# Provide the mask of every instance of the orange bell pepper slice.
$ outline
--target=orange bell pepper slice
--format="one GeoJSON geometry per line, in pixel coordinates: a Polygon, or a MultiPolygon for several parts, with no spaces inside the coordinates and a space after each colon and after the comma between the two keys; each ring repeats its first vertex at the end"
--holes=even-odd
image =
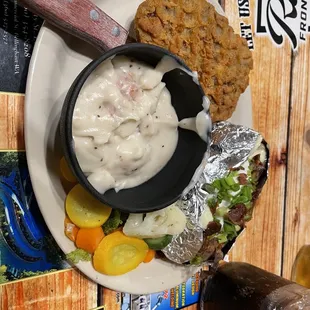
{"type": "Polygon", "coordinates": [[[76,242],[75,242],[77,247],[86,251],[90,253],[91,254],[93,254],[96,249],[105,235],[104,234],[102,227],[100,226],[101,227],[91,228],[83,228],[79,229],[79,230],[76,237],[76,242]]]}

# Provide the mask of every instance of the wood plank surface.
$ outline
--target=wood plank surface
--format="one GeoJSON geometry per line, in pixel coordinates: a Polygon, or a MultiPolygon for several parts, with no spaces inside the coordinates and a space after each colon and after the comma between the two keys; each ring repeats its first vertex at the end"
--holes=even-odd
{"type": "Polygon", "coordinates": [[[25,150],[24,135],[24,95],[0,93],[0,150],[25,150]]]}
{"type": "Polygon", "coordinates": [[[291,106],[289,137],[288,167],[287,188],[287,199],[285,217],[284,253],[283,266],[283,276],[287,278],[291,277],[291,269],[296,255],[301,246],[306,244],[310,244],[310,209],[309,205],[310,187],[310,171],[309,167],[310,161],[310,40],[308,36],[308,42],[303,46],[299,50],[294,56],[293,63],[291,106]]]}
{"type": "MultiPolygon", "coordinates": [[[[290,84],[291,50],[288,42],[281,48],[276,47],[269,38],[254,36],[254,48],[253,52],[254,66],[250,78],[250,82],[252,94],[253,118],[254,129],[260,132],[268,142],[270,147],[270,162],[269,179],[256,206],[252,220],[243,234],[238,240],[230,256],[231,261],[244,261],[278,274],[281,272],[282,249],[282,237],[284,209],[284,200],[286,172],[287,134],[289,104],[290,84]]],[[[237,1],[225,1],[225,11],[231,24],[236,32],[240,33],[240,22],[237,1]]],[[[243,21],[254,26],[255,8],[255,1],[251,1],[251,15],[249,19],[243,19],[243,21]]]]}
{"type": "Polygon", "coordinates": [[[79,272],[76,270],[69,270],[50,274],[47,276],[42,276],[0,286],[0,309],[7,310],[61,310],[88,310],[97,306],[97,285],[89,280],[79,272]]]}

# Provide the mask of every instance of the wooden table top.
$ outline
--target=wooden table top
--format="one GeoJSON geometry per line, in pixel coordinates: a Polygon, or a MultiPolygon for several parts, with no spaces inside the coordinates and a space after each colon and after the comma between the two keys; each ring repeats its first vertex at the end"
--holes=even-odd
{"type": "MultiPolygon", "coordinates": [[[[240,33],[240,22],[251,25],[254,39],[254,67],[250,79],[252,94],[254,128],[264,135],[270,146],[270,172],[268,181],[256,206],[253,219],[244,233],[238,240],[230,257],[231,261],[244,261],[285,277],[289,279],[294,259],[300,247],[310,242],[310,210],[309,206],[310,182],[310,126],[310,37],[304,44],[300,45],[297,52],[293,52],[289,40],[285,37],[283,46],[278,47],[269,36],[254,34],[256,27],[256,6],[258,2],[264,3],[268,1],[250,1],[250,17],[239,17],[237,1],[226,1],[222,4],[234,30],[240,33]]],[[[53,310],[70,309],[92,309],[102,305],[108,310],[119,309],[117,304],[104,304],[103,291],[106,297],[110,292],[88,280],[76,270],[69,270],[0,286],[0,309],[49,309],[53,310]]],[[[24,149],[23,130],[23,111],[24,95],[0,93],[0,149],[24,149]]],[[[197,309],[193,305],[190,310],[197,309]]]]}

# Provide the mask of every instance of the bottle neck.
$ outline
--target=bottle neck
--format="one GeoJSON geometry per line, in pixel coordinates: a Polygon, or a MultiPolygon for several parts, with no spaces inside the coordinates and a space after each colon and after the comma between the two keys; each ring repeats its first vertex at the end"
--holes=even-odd
{"type": "Polygon", "coordinates": [[[202,291],[201,300],[201,309],[249,309],[253,310],[260,309],[296,309],[294,308],[286,308],[303,303],[310,304],[310,290],[307,289],[295,283],[285,279],[261,269],[245,263],[224,263],[218,269],[214,275],[207,279],[202,291]]]}

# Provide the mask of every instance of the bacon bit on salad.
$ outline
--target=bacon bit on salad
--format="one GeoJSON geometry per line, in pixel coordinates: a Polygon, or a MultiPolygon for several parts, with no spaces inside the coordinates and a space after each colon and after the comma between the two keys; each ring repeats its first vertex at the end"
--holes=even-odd
{"type": "Polygon", "coordinates": [[[243,225],[244,223],[244,218],[247,212],[247,209],[245,205],[243,204],[236,204],[228,213],[228,217],[231,222],[237,225],[243,225]]]}
{"type": "Polygon", "coordinates": [[[247,175],[243,173],[242,173],[238,175],[238,180],[240,185],[246,185],[247,183],[247,175]]]}
{"type": "Polygon", "coordinates": [[[210,236],[221,231],[221,224],[219,222],[213,221],[211,222],[209,222],[207,227],[205,233],[207,236],[210,236]]]}

